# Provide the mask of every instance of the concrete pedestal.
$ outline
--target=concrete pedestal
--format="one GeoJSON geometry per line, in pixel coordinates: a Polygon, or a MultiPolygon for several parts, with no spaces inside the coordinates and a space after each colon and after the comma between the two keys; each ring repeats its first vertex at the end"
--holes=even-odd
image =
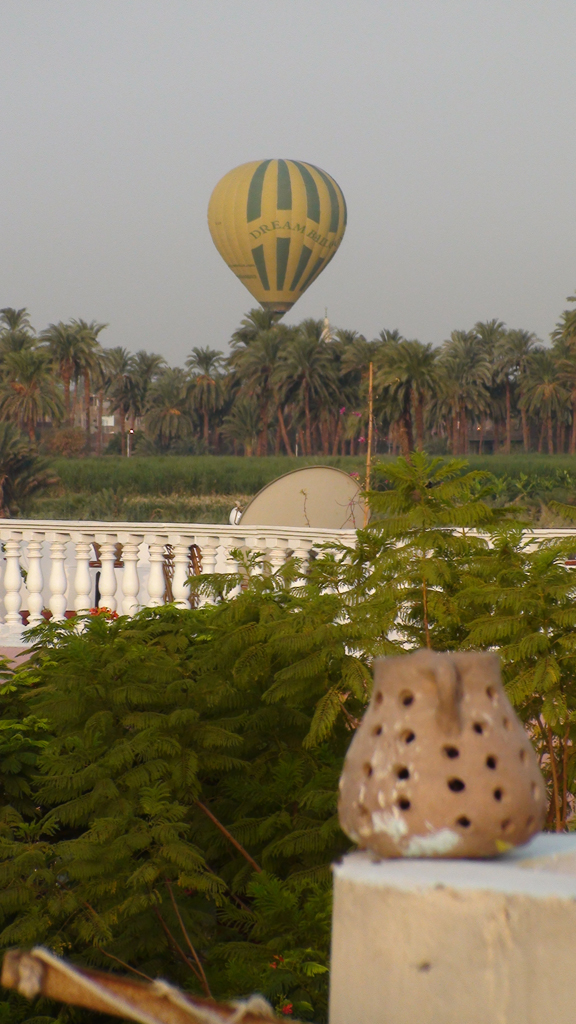
{"type": "Polygon", "coordinates": [[[493,861],[433,860],[393,860],[374,863],[369,853],[352,853],[334,867],[335,892],[331,971],[330,1024],[573,1024],[576,1019],[576,835],[541,835],[519,850],[493,861]]]}

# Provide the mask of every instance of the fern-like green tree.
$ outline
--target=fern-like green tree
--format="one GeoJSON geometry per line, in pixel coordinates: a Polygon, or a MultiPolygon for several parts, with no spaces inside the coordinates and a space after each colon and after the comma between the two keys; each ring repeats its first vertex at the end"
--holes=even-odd
{"type": "Polygon", "coordinates": [[[330,905],[330,863],[349,848],[336,817],[337,782],[345,752],[370,695],[372,658],[421,646],[442,650],[491,647],[501,652],[507,688],[537,747],[550,789],[549,827],[567,828],[573,808],[576,694],[575,587],[565,545],[538,547],[525,541],[517,510],[494,508],[488,475],[468,472],[465,462],[414,454],[382,469],[382,490],[372,493],[373,522],[358,534],[356,546],[318,552],[307,568],[294,559],[274,573],[258,553],[240,561],[239,571],[229,576],[193,577],[193,585],[214,602],[185,612],[170,606],[111,621],[103,615],[87,617],[80,632],[73,621],[38,627],[36,655],[5,683],[0,711],[0,935],[3,946],[42,943],[81,962],[163,976],[194,990],[223,997],[261,990],[281,1012],[290,1006],[300,1019],[326,1019],[330,905]]]}

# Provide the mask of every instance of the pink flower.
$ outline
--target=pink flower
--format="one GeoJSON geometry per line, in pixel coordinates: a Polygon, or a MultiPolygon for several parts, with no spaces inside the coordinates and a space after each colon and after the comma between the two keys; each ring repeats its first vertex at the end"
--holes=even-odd
{"type": "Polygon", "coordinates": [[[362,436],[360,436],[358,440],[359,440],[360,443],[364,443],[366,439],[362,436]]]}
{"type": "Polygon", "coordinates": [[[293,1011],[293,1005],[292,1003],[288,1003],[283,1006],[281,1010],[282,1014],[289,1015],[291,1015],[293,1011]]]}
{"type": "Polygon", "coordinates": [[[346,412],[346,407],[341,407],[339,411],[341,416],[342,415],[346,412]]]}

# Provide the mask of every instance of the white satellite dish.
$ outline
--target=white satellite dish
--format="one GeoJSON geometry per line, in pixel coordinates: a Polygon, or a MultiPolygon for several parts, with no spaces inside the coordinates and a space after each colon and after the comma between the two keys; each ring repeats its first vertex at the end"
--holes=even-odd
{"type": "Polygon", "coordinates": [[[363,526],[365,507],[358,481],[342,470],[327,466],[307,466],[288,473],[269,483],[253,497],[242,514],[240,521],[242,525],[339,529],[343,528],[356,529],[363,526]]]}

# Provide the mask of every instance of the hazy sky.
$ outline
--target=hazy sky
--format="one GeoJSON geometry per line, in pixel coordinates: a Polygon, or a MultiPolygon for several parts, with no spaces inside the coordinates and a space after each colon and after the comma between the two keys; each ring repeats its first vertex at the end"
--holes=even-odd
{"type": "Polygon", "coordinates": [[[406,336],[439,343],[453,330],[493,316],[546,337],[576,284],[576,3],[572,0],[0,0],[0,239],[0,306],[29,306],[35,326],[73,316],[110,322],[103,343],[155,350],[180,364],[194,344],[226,349],[230,333],[254,301],[216,253],[207,228],[206,208],[213,185],[231,168],[250,159],[284,157],[306,160],[328,170],[344,190],[349,210],[348,228],[336,259],[287,316],[287,321],[329,313],[332,323],[374,336],[382,327],[397,328],[406,336]]]}

